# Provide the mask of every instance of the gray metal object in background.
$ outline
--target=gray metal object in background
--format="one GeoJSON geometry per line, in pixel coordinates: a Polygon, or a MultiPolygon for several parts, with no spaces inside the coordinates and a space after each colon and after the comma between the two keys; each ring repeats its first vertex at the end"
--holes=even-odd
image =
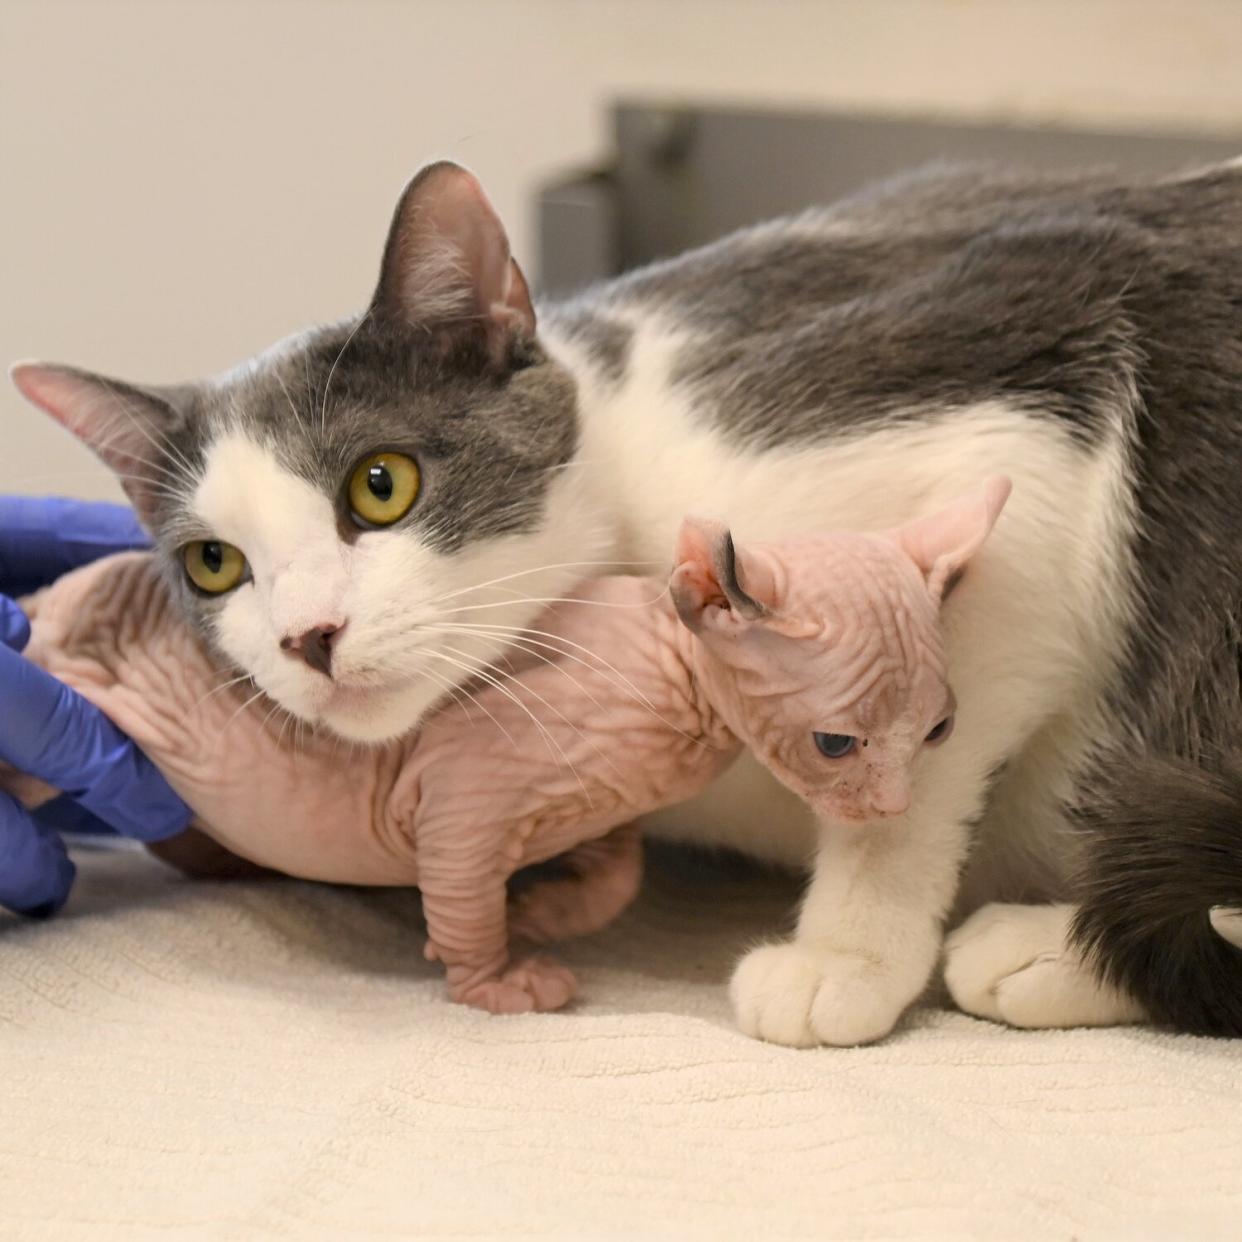
{"type": "Polygon", "coordinates": [[[538,238],[538,286],[542,292],[565,293],[624,269],[619,247],[619,228],[616,211],[615,177],[607,173],[585,173],[548,184],[540,191],[537,216],[538,238]]]}
{"type": "Polygon", "coordinates": [[[1046,170],[1102,166],[1138,171],[1172,171],[1242,155],[1242,135],[1162,135],[943,122],[804,112],[785,112],[625,102],[613,109],[615,152],[607,169],[565,177],[544,188],[539,197],[539,285],[542,292],[560,296],[597,280],[711,240],[741,226],[837,198],[870,182],[934,160],[985,160],[1046,170]]]}

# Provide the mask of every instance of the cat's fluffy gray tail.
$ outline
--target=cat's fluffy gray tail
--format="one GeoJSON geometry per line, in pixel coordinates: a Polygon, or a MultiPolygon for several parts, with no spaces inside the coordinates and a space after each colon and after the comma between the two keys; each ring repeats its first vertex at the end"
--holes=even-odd
{"type": "Polygon", "coordinates": [[[1084,867],[1077,893],[1080,906],[1072,934],[1105,978],[1141,1000],[1153,1019],[1186,1032],[1242,1037],[1242,949],[1226,937],[1237,936],[1237,916],[1227,912],[1242,906],[1242,763],[1204,769],[1183,761],[1138,756],[1108,764],[1103,786],[1081,814],[1089,834],[1084,867]]]}

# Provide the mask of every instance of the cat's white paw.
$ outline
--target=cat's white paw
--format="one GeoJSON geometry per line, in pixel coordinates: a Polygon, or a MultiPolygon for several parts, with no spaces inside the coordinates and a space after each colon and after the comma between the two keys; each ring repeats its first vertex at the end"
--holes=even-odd
{"type": "Polygon", "coordinates": [[[741,960],[731,980],[730,995],[739,1028],[749,1036],[795,1047],[810,1047],[818,1042],[812,1030],[810,1017],[820,979],[817,959],[795,944],[772,944],[753,949],[741,960]]]}
{"type": "Polygon", "coordinates": [[[953,999],[966,1013],[1022,1028],[1055,1028],[1117,1025],[1143,1021],[1145,1016],[1140,1006],[1126,994],[1099,982],[1067,938],[1074,911],[1070,905],[1036,906],[993,903],[982,908],[946,939],[945,982],[953,999]]]}
{"type": "Polygon", "coordinates": [[[807,1047],[822,1044],[852,1046],[884,1038],[892,1029],[918,990],[868,959],[846,953],[817,951],[796,942],[763,946],[748,953],[738,965],[729,988],[738,1025],[747,1035],[788,1046],[807,1047]]]}

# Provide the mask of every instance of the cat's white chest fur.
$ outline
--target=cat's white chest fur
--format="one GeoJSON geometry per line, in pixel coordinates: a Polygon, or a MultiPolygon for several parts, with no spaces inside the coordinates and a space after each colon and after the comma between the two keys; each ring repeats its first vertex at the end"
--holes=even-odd
{"type": "MultiPolygon", "coordinates": [[[[581,459],[593,492],[610,510],[619,559],[661,562],[669,555],[678,525],[687,513],[726,519],[744,541],[831,529],[883,530],[941,506],[993,473],[1013,478],[1014,495],[990,543],[946,610],[950,675],[960,708],[955,739],[921,764],[915,792],[946,781],[993,779],[996,788],[975,863],[980,897],[1005,889],[1006,858],[1023,857],[1020,882],[1028,888],[1042,870],[1051,888],[1064,865],[1059,803],[1070,792],[1069,775],[1099,737],[1098,696],[1120,647],[1129,511],[1125,487],[1126,425],[1120,414],[1113,434],[1086,453],[1054,419],[999,403],[980,404],[921,418],[763,451],[730,442],[689,388],[668,380],[680,339],[660,322],[626,312],[634,334],[625,375],[617,384],[602,378],[572,344],[552,339],[551,348],[579,377],[583,432],[581,459]]],[[[772,861],[797,864],[812,854],[817,834],[808,812],[753,761],[743,760],[704,798],[654,817],[650,827],[662,834],[737,848],[772,861]]]]}

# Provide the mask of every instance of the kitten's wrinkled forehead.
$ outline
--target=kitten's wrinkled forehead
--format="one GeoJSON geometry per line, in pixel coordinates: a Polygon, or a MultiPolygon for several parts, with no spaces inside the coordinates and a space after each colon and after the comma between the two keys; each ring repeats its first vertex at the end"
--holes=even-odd
{"type": "Polygon", "coordinates": [[[928,693],[939,695],[947,675],[938,603],[928,591],[926,579],[911,559],[892,538],[885,535],[843,533],[793,540],[758,551],[769,558],[772,575],[781,582],[781,608],[786,620],[786,634],[775,633],[771,641],[780,644],[781,662],[818,668],[825,709],[849,713],[859,729],[873,733],[893,727],[909,712],[912,700],[928,693]]]}

